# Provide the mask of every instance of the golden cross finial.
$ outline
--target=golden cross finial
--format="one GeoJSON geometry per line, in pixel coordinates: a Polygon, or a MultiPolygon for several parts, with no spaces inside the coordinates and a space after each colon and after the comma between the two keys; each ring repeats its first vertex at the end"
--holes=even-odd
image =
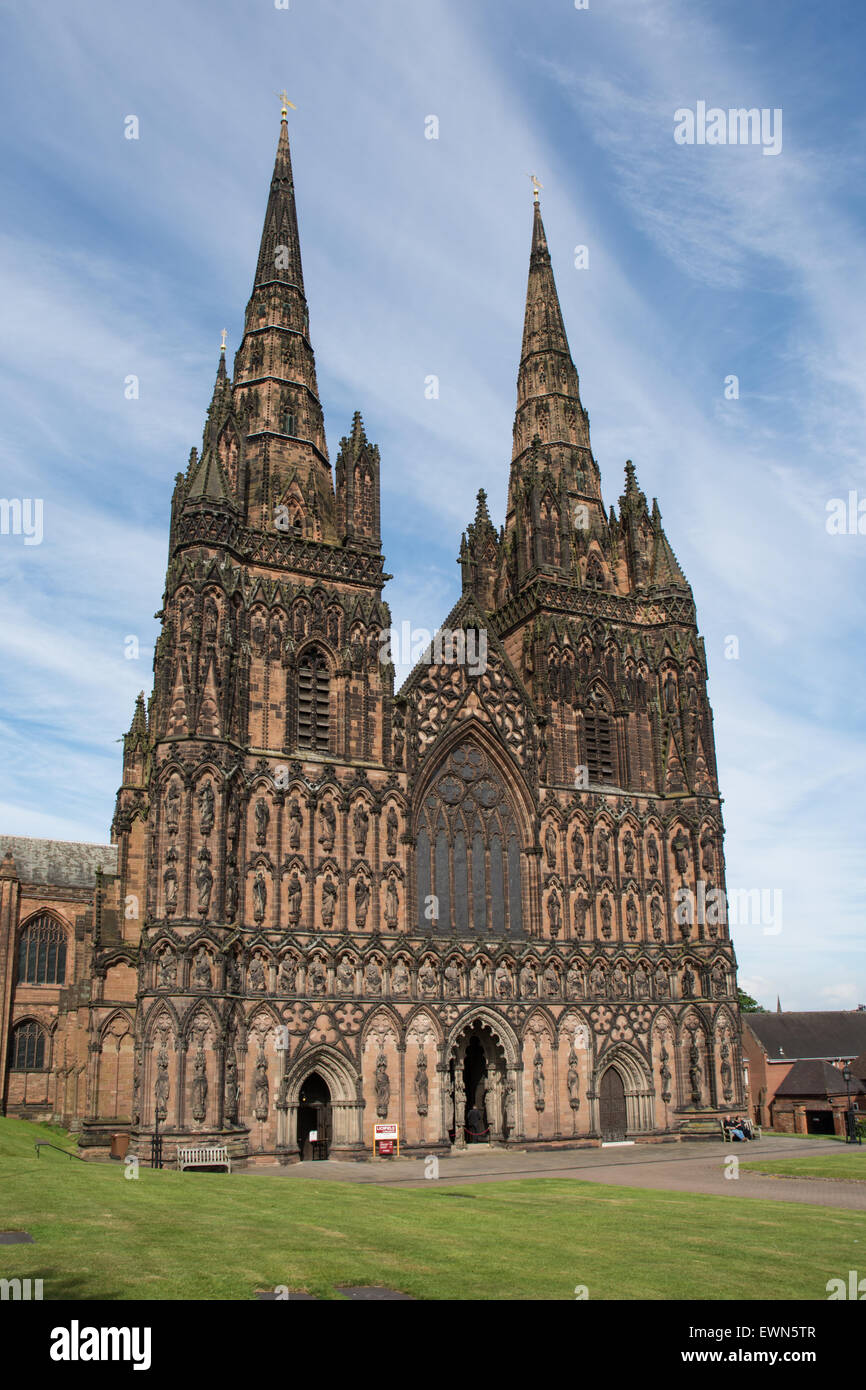
{"type": "Polygon", "coordinates": [[[534,200],[537,204],[539,200],[539,191],[544,187],[538,180],[535,174],[532,173],[527,175],[530,179],[532,183],[534,200]]]}
{"type": "Polygon", "coordinates": [[[287,110],[290,106],[292,110],[296,109],[295,104],[288,99],[287,91],[284,89],[277,94],[281,101],[281,118],[284,119],[287,117],[287,110]]]}
{"type": "Polygon", "coordinates": [[[225,352],[226,348],[227,330],[223,329],[221,332],[221,351],[225,352]]]}

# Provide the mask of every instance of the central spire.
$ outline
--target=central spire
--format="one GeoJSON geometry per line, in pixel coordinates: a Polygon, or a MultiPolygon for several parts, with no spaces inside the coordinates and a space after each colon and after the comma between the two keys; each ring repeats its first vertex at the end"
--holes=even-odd
{"type": "Polygon", "coordinates": [[[254,289],[275,282],[294,286],[303,294],[303,280],[287,117],[283,114],[255,276],[254,289]]]}

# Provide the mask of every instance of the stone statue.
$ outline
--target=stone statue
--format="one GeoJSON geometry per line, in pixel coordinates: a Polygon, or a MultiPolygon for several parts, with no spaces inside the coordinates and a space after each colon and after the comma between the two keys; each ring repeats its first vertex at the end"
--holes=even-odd
{"type": "Polygon", "coordinates": [[[325,970],[320,960],[315,956],[309,965],[308,980],[311,993],[315,995],[325,995],[327,986],[327,978],[325,970]]]}
{"type": "Polygon", "coordinates": [[[507,968],[501,963],[496,970],[494,978],[495,993],[497,998],[510,998],[512,991],[510,974],[507,968]]]}
{"type": "Polygon", "coordinates": [[[649,980],[647,972],[642,962],[639,962],[634,973],[634,992],[636,998],[647,998],[649,991],[649,980]]]}
{"type": "Polygon", "coordinates": [[[198,798],[198,803],[200,818],[200,831],[203,836],[208,836],[213,828],[214,820],[214,795],[211,783],[209,779],[204,782],[199,791],[198,798]]]}
{"type": "Polygon", "coordinates": [[[435,990],[437,983],[437,975],[428,959],[423,964],[419,972],[418,979],[422,989],[426,993],[430,993],[435,990]]]}
{"type": "Polygon", "coordinates": [[[289,849],[296,850],[300,849],[302,826],[302,814],[298,798],[293,798],[289,807],[289,849]]]}
{"type": "Polygon", "coordinates": [[[426,1116],[428,1112],[428,1084],[427,1061],[425,1052],[419,1052],[417,1060],[414,1086],[417,1112],[420,1116],[426,1116]]]}
{"type": "Polygon", "coordinates": [[[616,997],[621,997],[627,993],[628,985],[627,977],[624,972],[621,963],[617,961],[612,976],[612,992],[616,997]]]}
{"type": "Polygon", "coordinates": [[[547,902],[547,909],[550,934],[552,938],[558,936],[561,923],[561,908],[559,896],[555,888],[550,893],[547,902]]]}
{"type": "Polygon", "coordinates": [[[264,991],[266,988],[266,976],[264,964],[260,955],[256,954],[251,958],[249,969],[249,976],[250,988],[257,991],[264,991]]]}
{"type": "Polygon", "coordinates": [[[390,1082],[387,1071],[387,1060],[384,1053],[380,1052],[377,1057],[375,1083],[376,1105],[377,1114],[382,1120],[387,1117],[390,1099],[390,1082]]]}
{"type": "Polygon", "coordinates": [[[589,906],[589,901],[583,893],[579,893],[576,898],[574,904],[574,913],[577,936],[582,939],[585,935],[586,929],[586,919],[589,906]]]}
{"type": "Polygon", "coordinates": [[[678,708],[677,687],[676,679],[672,671],[668,669],[663,682],[663,696],[665,712],[668,714],[675,714],[678,708]]]}
{"type": "Polygon", "coordinates": [[[237,1123],[239,1090],[237,1076],[237,1063],[234,1048],[230,1047],[225,1064],[224,1100],[224,1116],[227,1123],[232,1124],[237,1123]]]}
{"type": "Polygon", "coordinates": [[[382,984],[382,975],[376,960],[371,960],[366,967],[365,976],[365,981],[366,989],[369,994],[376,995],[381,994],[382,984]]]}
{"type": "Polygon", "coordinates": [[[543,1059],[540,1051],[536,1051],[533,1066],[533,1082],[534,1102],[537,1112],[542,1112],[545,1107],[545,1081],[543,1067],[543,1059]]]}
{"type": "Polygon", "coordinates": [[[635,843],[630,831],[626,831],[623,841],[624,867],[626,874],[630,875],[634,872],[635,852],[635,843]]]}
{"type": "Polygon", "coordinates": [[[671,847],[674,855],[676,867],[681,876],[685,877],[688,866],[690,851],[690,842],[679,828],[677,834],[672,842],[671,847]]]}
{"type": "Polygon", "coordinates": [[[399,994],[405,994],[409,992],[410,984],[410,975],[405,963],[400,957],[396,962],[393,969],[391,982],[393,991],[399,994]]]}
{"type": "Polygon", "coordinates": [[[178,884],[176,871],[170,866],[164,873],[163,878],[165,897],[165,906],[166,914],[170,915],[175,912],[177,905],[178,884]]]}
{"type": "Polygon", "coordinates": [[[485,982],[485,971],[483,963],[478,959],[474,963],[470,972],[469,987],[471,996],[475,998],[484,996],[485,982]]]}
{"type": "Polygon", "coordinates": [[[573,1043],[567,1059],[567,1087],[569,1095],[569,1105],[574,1112],[580,1108],[580,1079],[578,1058],[573,1043]]]}
{"type": "Polygon", "coordinates": [[[634,898],[630,896],[627,901],[626,913],[627,929],[629,937],[633,939],[637,936],[638,928],[638,920],[637,907],[634,898]]]}
{"type": "Polygon", "coordinates": [[[259,797],[256,802],[255,807],[256,837],[256,845],[263,848],[266,844],[268,827],[270,818],[270,811],[267,802],[263,797],[259,797]]]}
{"type": "Polygon", "coordinates": [[[204,946],[200,946],[195,958],[193,982],[194,987],[209,989],[212,987],[212,975],[209,954],[204,946]]]}
{"type": "Polygon", "coordinates": [[[715,836],[712,830],[707,828],[699,841],[702,852],[702,867],[706,875],[713,874],[715,863],[715,836]]]}
{"type": "Polygon", "coordinates": [[[262,1121],[268,1119],[269,1109],[269,1087],[267,1063],[264,1052],[260,1051],[257,1058],[255,1077],[255,1102],[254,1113],[257,1120],[262,1121]]]}
{"type": "Polygon", "coordinates": [[[353,826],[355,850],[356,855],[361,856],[365,855],[369,826],[369,815],[364,801],[359,801],[355,807],[353,815],[353,826]]]}
{"type": "Polygon", "coordinates": [[[572,833],[571,840],[571,850],[575,871],[579,873],[583,870],[584,842],[582,831],[576,826],[572,833]]]}
{"type": "Polygon", "coordinates": [[[333,804],[329,801],[324,801],[320,808],[320,816],[323,823],[322,833],[319,838],[319,842],[327,855],[333,851],[336,835],[336,814],[333,804]]]}
{"type": "Polygon", "coordinates": [[[460,972],[455,962],[452,960],[446,965],[443,976],[444,980],[445,993],[449,995],[459,995],[461,982],[460,972]]]}
{"type": "Polygon", "coordinates": [[[599,826],[597,833],[597,844],[596,857],[598,866],[602,873],[607,873],[608,869],[610,836],[606,826],[603,824],[599,826]]]}
{"type": "Polygon", "coordinates": [[[723,1095],[726,1102],[730,1101],[733,1093],[732,1088],[732,1070],[730,1062],[730,1048],[726,1039],[721,1045],[720,1051],[721,1059],[720,1074],[722,1082],[723,1091],[723,1095]]]}
{"type": "Polygon", "coordinates": [[[208,1082],[206,1072],[206,1062],[201,1043],[196,1056],[194,1067],[194,1075],[191,1092],[192,1108],[193,1119],[198,1122],[204,1121],[207,1111],[208,1082]]]}
{"type": "Polygon", "coordinates": [[[514,1134],[516,1127],[516,1093],[515,1084],[513,1078],[509,1076],[506,1081],[505,1090],[505,1121],[509,1134],[514,1134]]]}
{"type": "Polygon", "coordinates": [[[156,1116],[158,1120],[164,1122],[167,1117],[167,1110],[170,1093],[170,1083],[168,1071],[168,1057],[164,1044],[158,1053],[157,1072],[154,1091],[156,1116]]]}
{"type": "Polygon", "coordinates": [[[173,835],[177,833],[179,825],[181,794],[177,781],[171,780],[166,795],[165,809],[166,813],[166,827],[169,834],[173,835]]]}
{"type": "Polygon", "coordinates": [[[558,973],[554,965],[550,962],[545,968],[543,976],[546,996],[552,998],[557,997],[560,991],[560,986],[558,973]]]}
{"type": "Polygon", "coordinates": [[[609,939],[611,935],[612,910],[610,900],[605,896],[601,902],[602,930],[602,934],[609,939]]]}
{"type": "Polygon", "coordinates": [[[289,993],[293,992],[295,987],[296,965],[294,959],[288,955],[283,957],[280,964],[277,982],[279,990],[283,992],[289,993]]]}
{"type": "Polygon", "coordinates": [[[682,998],[693,998],[695,993],[695,976],[687,963],[683,971],[682,982],[682,998]]]}
{"type": "Polygon", "coordinates": [[[650,909],[653,935],[656,940],[661,940],[663,933],[662,922],[663,918],[662,907],[660,899],[656,896],[652,898],[650,909]]]}
{"type": "Polygon", "coordinates": [[[233,922],[237,914],[239,895],[239,883],[236,862],[233,856],[229,856],[227,861],[226,878],[226,918],[229,922],[233,922]]]}
{"type": "Polygon", "coordinates": [[[386,821],[386,852],[389,858],[394,859],[397,853],[397,844],[399,825],[398,817],[394,805],[389,805],[386,821]]]}
{"type": "Polygon", "coordinates": [[[568,970],[566,980],[567,995],[569,999],[582,998],[584,990],[584,977],[582,969],[573,963],[568,970]]]}
{"type": "Polygon", "coordinates": [[[330,873],[327,873],[322,886],[321,915],[323,927],[330,927],[333,923],[338,894],[338,890],[331,877],[330,873]]]}
{"type": "Polygon", "coordinates": [[[654,837],[650,836],[647,843],[647,857],[651,876],[654,878],[658,876],[659,860],[658,844],[654,837]]]}
{"type": "Polygon", "coordinates": [[[348,957],[342,957],[336,972],[336,981],[340,991],[344,993],[349,993],[354,990],[355,972],[352,963],[348,957]]]}
{"type": "Polygon", "coordinates": [[[213,884],[213,875],[208,861],[210,856],[206,848],[202,847],[199,855],[200,865],[196,873],[196,882],[198,890],[198,908],[201,915],[207,915],[213,884]]]}
{"type": "Polygon", "coordinates": [[[366,880],[362,877],[357,877],[355,885],[355,915],[356,925],[360,930],[365,926],[370,899],[370,888],[366,880]]]}
{"type": "Polygon", "coordinates": [[[526,961],[519,972],[519,983],[520,993],[522,997],[534,997],[537,993],[536,979],[534,969],[526,961]]]}
{"type": "Polygon", "coordinates": [[[597,963],[593,968],[590,974],[590,986],[591,994],[595,997],[603,997],[606,992],[606,983],[604,970],[601,964],[597,963]]]}
{"type": "Polygon", "coordinates": [[[689,1074],[692,1096],[693,1105],[700,1105],[702,1097],[702,1074],[700,1062],[700,1054],[693,1034],[689,1050],[689,1074]]]}
{"type": "Polygon", "coordinates": [[[711,980],[714,997],[723,997],[726,991],[726,981],[725,972],[718,961],[713,966],[711,973],[711,980]]]}
{"type": "Polygon", "coordinates": [[[662,1101],[667,1102],[671,1099],[670,1084],[672,1075],[668,1065],[669,1055],[666,1047],[662,1045],[660,1056],[661,1065],[660,1070],[662,1101]]]}
{"type": "Polygon", "coordinates": [[[556,832],[552,823],[548,822],[545,833],[545,838],[544,842],[548,868],[552,869],[556,869],[557,847],[557,837],[556,832]]]}
{"type": "Polygon", "coordinates": [[[296,869],[293,869],[287,883],[288,905],[288,925],[296,928],[299,922],[302,908],[303,890],[302,884],[296,869]]]}
{"type": "Polygon", "coordinates": [[[668,966],[665,961],[660,961],[656,967],[655,974],[655,988],[657,997],[664,998],[669,996],[670,988],[670,978],[668,966]]]}
{"type": "Polygon", "coordinates": [[[385,900],[385,920],[388,926],[392,928],[396,927],[399,911],[399,903],[398,892],[396,882],[393,878],[389,878],[387,884],[385,900]]]}
{"type": "Polygon", "coordinates": [[[159,962],[159,987],[163,988],[173,986],[176,982],[176,978],[177,972],[175,959],[170,950],[166,950],[161,956],[159,962]]]}
{"type": "Polygon", "coordinates": [[[254,922],[261,923],[264,919],[267,900],[267,885],[262,867],[258,866],[253,883],[254,922]]]}

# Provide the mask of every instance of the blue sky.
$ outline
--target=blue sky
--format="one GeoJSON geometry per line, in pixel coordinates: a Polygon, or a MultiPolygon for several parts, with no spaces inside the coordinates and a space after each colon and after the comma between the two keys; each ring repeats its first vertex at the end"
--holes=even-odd
{"type": "Polygon", "coordinates": [[[828,535],[827,501],[866,493],[866,243],[863,235],[866,116],[861,68],[866,16],[860,3],[704,3],[694,0],[535,1],[291,0],[287,10],[268,3],[47,4],[7,12],[3,65],[0,395],[3,496],[44,498],[43,544],[0,535],[0,829],[13,833],[104,841],[120,772],[120,744],[138,688],[150,689],[154,615],[162,599],[171,483],[200,439],[224,326],[233,356],[251,283],[280,118],[275,92],[287,85],[306,287],[331,456],[357,408],[382,452],[384,538],[394,619],[434,630],[458,597],[457,543],[483,485],[496,525],[503,521],[531,224],[530,170],[540,177],[545,225],[607,504],[617,503],[628,456],[648,497],[658,496],[668,535],[693,587],[707,649],[726,825],[728,888],[782,890],[782,931],[743,926],[734,933],[743,985],[767,1004],[825,1009],[866,1003],[863,858],[865,535],[828,535]],[[774,158],[751,146],[677,146],[673,112],[697,105],[782,109],[783,151],[774,158]],[[140,140],[124,139],[124,117],[139,117],[140,140]],[[440,377],[440,399],[425,400],[424,378],[440,377]],[[126,636],[139,637],[140,659],[124,659],[126,636]],[[128,374],[140,378],[139,400],[123,397],[128,374]],[[589,268],[574,268],[574,246],[589,247],[589,268]],[[439,117],[439,139],[424,139],[426,116],[439,117]],[[725,377],[739,377],[739,400],[725,399],[725,377]],[[726,660],[725,639],[734,635],[740,656],[726,660]]]}

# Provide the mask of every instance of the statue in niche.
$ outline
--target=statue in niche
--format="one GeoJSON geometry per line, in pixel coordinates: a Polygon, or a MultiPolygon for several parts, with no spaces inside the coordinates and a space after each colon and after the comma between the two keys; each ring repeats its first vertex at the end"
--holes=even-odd
{"type": "Polygon", "coordinates": [[[612,931],[612,910],[610,900],[606,897],[601,900],[602,933],[605,938],[610,938],[612,931]]]}
{"type": "Polygon", "coordinates": [[[548,756],[547,739],[545,733],[541,730],[538,737],[538,758],[539,782],[542,784],[546,783],[547,779],[548,756]]]}
{"type": "Polygon", "coordinates": [[[387,1071],[387,1060],[384,1053],[380,1052],[377,1057],[375,1081],[376,1107],[378,1116],[383,1120],[387,1117],[390,1099],[390,1082],[387,1071]]]}
{"type": "Polygon", "coordinates": [[[250,988],[257,991],[265,991],[267,982],[265,967],[261,956],[257,954],[251,958],[249,969],[249,978],[250,988]]]}
{"type": "Polygon", "coordinates": [[[672,671],[668,670],[663,681],[663,699],[665,712],[670,715],[676,715],[678,708],[677,685],[676,679],[672,671]]]}
{"type": "Polygon", "coordinates": [[[519,987],[521,997],[534,997],[537,993],[537,989],[535,972],[529,962],[525,962],[521,968],[519,974],[519,987]]]}
{"type": "Polygon", "coordinates": [[[203,846],[199,853],[200,864],[196,874],[196,881],[198,892],[198,910],[202,915],[206,915],[209,907],[213,883],[213,874],[209,864],[210,854],[203,846]]]}
{"type": "Polygon", "coordinates": [[[695,995],[695,976],[687,963],[682,974],[682,998],[693,998],[695,995]]]}
{"type": "Polygon", "coordinates": [[[355,917],[356,925],[359,929],[363,929],[366,923],[367,914],[371,896],[369,884],[363,877],[357,877],[354,894],[355,902],[355,917]]]}
{"type": "Polygon", "coordinates": [[[395,858],[397,853],[397,843],[399,827],[399,823],[397,814],[393,805],[389,805],[386,820],[386,852],[389,858],[395,858]]]}
{"type": "Polygon", "coordinates": [[[421,1116],[426,1116],[428,1112],[428,1081],[426,1053],[419,1051],[417,1061],[414,1085],[417,1113],[421,1116]]]}
{"type": "Polygon", "coordinates": [[[444,981],[445,993],[452,996],[459,994],[461,982],[460,972],[455,962],[452,960],[447,963],[444,972],[444,981]]]}
{"type": "Polygon", "coordinates": [[[269,1114],[269,1085],[267,1061],[263,1050],[260,1050],[257,1058],[255,1076],[255,1100],[254,1115],[260,1121],[265,1121],[269,1114]]]}
{"type": "Polygon", "coordinates": [[[713,967],[711,973],[711,981],[713,993],[716,998],[724,997],[726,990],[726,979],[725,972],[720,963],[716,962],[713,967]]]}
{"type": "Polygon", "coordinates": [[[626,831],[623,842],[624,867],[626,874],[630,875],[634,872],[635,854],[636,850],[635,843],[630,831],[626,831]]]}
{"type": "Polygon", "coordinates": [[[496,970],[494,978],[494,984],[495,994],[497,998],[510,998],[512,993],[511,979],[510,974],[507,968],[504,964],[500,964],[496,970]]]}
{"type": "Polygon", "coordinates": [[[419,983],[424,993],[431,993],[436,989],[437,983],[437,975],[435,970],[429,960],[425,960],[421,967],[418,977],[419,983]]]}
{"type": "Polygon", "coordinates": [[[561,908],[559,896],[554,888],[547,899],[547,910],[550,934],[552,938],[557,937],[559,933],[561,924],[561,908]]]}
{"type": "Polygon", "coordinates": [[[548,669],[548,685],[550,697],[553,702],[558,701],[559,697],[559,674],[555,659],[550,662],[548,669]]]}
{"type": "Polygon", "coordinates": [[[649,993],[649,978],[646,970],[642,962],[639,962],[635,970],[634,977],[634,992],[636,998],[647,998],[649,993]]]}
{"type": "Polygon", "coordinates": [[[330,927],[333,923],[338,894],[338,890],[331,877],[330,873],[327,873],[322,886],[321,914],[323,926],[330,927]]]}
{"type": "Polygon", "coordinates": [[[557,851],[557,837],[556,832],[552,823],[548,822],[545,834],[545,838],[544,842],[548,868],[555,869],[556,865],[557,851]]]}
{"type": "Polygon", "coordinates": [[[336,814],[333,804],[329,801],[324,801],[320,808],[320,816],[323,823],[323,829],[318,841],[327,855],[333,851],[336,835],[336,814]]]}
{"type": "Polygon", "coordinates": [[[202,944],[199,948],[194,961],[193,983],[194,987],[206,989],[212,988],[212,975],[210,958],[206,949],[202,944]]]}
{"type": "Polygon", "coordinates": [[[606,982],[604,970],[601,964],[597,963],[593,968],[590,974],[590,986],[591,992],[594,997],[603,997],[606,992],[606,982]]]}
{"type": "Polygon", "coordinates": [[[617,962],[613,971],[611,982],[613,996],[622,997],[627,993],[628,985],[627,977],[620,962],[617,962]]]}
{"type": "Polygon", "coordinates": [[[302,814],[298,798],[292,798],[289,807],[289,849],[296,850],[300,849],[302,826],[302,814]]]}
{"type": "Polygon", "coordinates": [[[466,1096],[463,1071],[462,1067],[456,1067],[454,1092],[455,1100],[455,1127],[458,1132],[464,1129],[466,1105],[466,1096]]]}
{"type": "Polygon", "coordinates": [[[656,940],[661,940],[663,933],[662,923],[663,919],[663,915],[661,903],[657,896],[652,899],[650,909],[653,935],[656,940]]]}
{"type": "Polygon", "coordinates": [[[553,963],[549,963],[544,970],[543,977],[546,997],[553,998],[558,997],[560,990],[560,984],[558,972],[553,963]]]}
{"type": "Polygon", "coordinates": [[[217,606],[212,596],[208,596],[205,602],[204,609],[204,629],[205,639],[207,643],[212,644],[216,642],[218,631],[218,611],[217,606]]]}
{"type": "Polygon", "coordinates": [[[260,865],[256,871],[252,889],[254,909],[253,914],[255,922],[260,923],[264,920],[267,901],[267,886],[263,869],[260,865]]]}
{"type": "Polygon", "coordinates": [[[229,992],[236,995],[241,993],[242,983],[242,976],[238,956],[229,956],[227,967],[227,983],[229,992]]]}
{"type": "Polygon", "coordinates": [[[700,1061],[700,1053],[693,1033],[689,1050],[689,1074],[692,1103],[697,1106],[701,1103],[702,1095],[702,1071],[700,1061]]]}
{"type": "Polygon", "coordinates": [[[387,884],[385,900],[385,920],[388,926],[394,929],[397,924],[399,908],[399,904],[398,893],[396,883],[393,878],[389,878],[387,884]]]}
{"type": "Polygon", "coordinates": [[[353,815],[353,827],[355,851],[357,856],[365,855],[369,828],[369,815],[364,801],[359,801],[355,807],[353,815]]]}
{"type": "Polygon", "coordinates": [[[580,1106],[580,1078],[578,1057],[573,1042],[567,1060],[567,1086],[569,1097],[569,1104],[571,1109],[576,1112],[580,1106]]]}
{"type": "Polygon", "coordinates": [[[597,847],[596,856],[598,866],[602,873],[607,873],[608,869],[610,836],[609,831],[603,823],[598,829],[597,834],[597,847]]]}
{"type": "Polygon", "coordinates": [[[485,988],[485,969],[483,964],[480,960],[476,960],[471,968],[469,980],[469,989],[471,997],[483,997],[485,988]]]}
{"type": "Polygon", "coordinates": [[[393,993],[404,994],[409,993],[410,983],[410,977],[409,972],[403,959],[399,958],[395,963],[391,979],[393,993]]]}
{"type": "Polygon", "coordinates": [[[627,931],[630,938],[633,939],[637,936],[638,930],[638,918],[636,902],[633,897],[629,897],[627,901],[626,913],[627,931]]]}
{"type": "Polygon", "coordinates": [[[726,1037],[721,1045],[720,1052],[721,1060],[720,1073],[723,1091],[723,1096],[726,1102],[730,1102],[733,1094],[732,1083],[732,1070],[730,1060],[730,1047],[726,1037]]]}
{"type": "Polygon", "coordinates": [[[226,1058],[224,1088],[224,1114],[226,1122],[232,1125],[237,1123],[239,1090],[237,1074],[237,1063],[234,1048],[230,1047],[226,1058]]]}
{"type": "Polygon", "coordinates": [[[536,1050],[533,1066],[533,1081],[534,1103],[537,1112],[541,1113],[545,1107],[545,1082],[543,1066],[543,1060],[540,1050],[536,1050]]]}
{"type": "Polygon", "coordinates": [[[656,839],[652,836],[650,836],[647,843],[647,857],[651,876],[654,878],[658,876],[659,864],[659,858],[658,845],[656,839]]]}
{"type": "Polygon", "coordinates": [[[167,1117],[167,1111],[170,1094],[170,1083],[168,1071],[168,1057],[164,1041],[158,1054],[157,1073],[154,1091],[156,1118],[163,1123],[167,1117]]]}
{"type": "Polygon", "coordinates": [[[572,964],[567,971],[566,983],[567,995],[569,999],[582,997],[584,992],[584,976],[583,971],[577,964],[572,964]]]}
{"type": "Polygon", "coordinates": [[[203,836],[208,836],[213,828],[214,820],[214,795],[211,782],[208,778],[200,788],[198,796],[198,803],[200,818],[200,831],[203,836]]]}
{"type": "Polygon", "coordinates": [[[355,974],[353,965],[349,958],[344,956],[341,960],[336,971],[336,982],[340,991],[344,993],[348,993],[353,992],[354,988],[355,974]]]}
{"type": "Polygon", "coordinates": [[[165,897],[165,910],[167,915],[171,915],[176,911],[177,903],[178,888],[177,873],[171,864],[164,873],[163,878],[165,897]]]}
{"type": "Polygon", "coordinates": [[[169,834],[173,835],[177,833],[179,826],[181,795],[179,787],[176,781],[172,780],[169,785],[166,795],[165,809],[166,813],[166,827],[169,834]]]}
{"type": "Polygon", "coordinates": [[[172,987],[176,982],[177,971],[175,959],[171,951],[167,950],[161,955],[159,963],[159,988],[165,988],[172,987]]]}
{"type": "Polygon", "coordinates": [[[513,1079],[510,1075],[506,1080],[505,1089],[505,1120],[507,1129],[510,1134],[514,1134],[516,1127],[516,1087],[513,1079]]]}
{"type": "Polygon", "coordinates": [[[261,848],[266,845],[268,828],[270,817],[270,811],[267,802],[263,797],[259,797],[256,802],[254,811],[256,826],[256,845],[261,848]]]}
{"type": "Polygon", "coordinates": [[[571,841],[571,851],[575,870],[578,874],[582,871],[584,851],[584,842],[583,835],[580,829],[576,827],[572,832],[571,841]]]}
{"type": "Polygon", "coordinates": [[[667,1049],[663,1043],[660,1054],[660,1070],[662,1101],[669,1102],[671,1097],[670,1086],[672,1074],[668,1065],[669,1055],[667,1049]]]}
{"type": "Polygon", "coordinates": [[[208,1082],[206,1072],[206,1062],[201,1041],[194,1063],[194,1075],[191,1094],[193,1119],[198,1122],[204,1121],[207,1111],[208,1082]]]}
{"type": "Polygon", "coordinates": [[[365,984],[367,993],[373,995],[377,995],[381,994],[382,986],[382,975],[376,960],[371,960],[368,964],[365,971],[365,984]]]}
{"type": "Polygon", "coordinates": [[[393,759],[395,768],[402,768],[405,742],[404,722],[402,713],[395,709],[393,720],[393,759]]]}
{"type": "Polygon", "coordinates": [[[574,913],[577,936],[582,939],[585,935],[586,929],[586,919],[589,906],[589,902],[587,898],[583,893],[579,893],[576,898],[574,904],[574,913]]]}
{"type": "Polygon", "coordinates": [[[713,873],[715,862],[715,834],[708,828],[700,838],[700,846],[702,853],[701,863],[705,874],[709,876],[713,873]]]}
{"type": "Polygon", "coordinates": [[[327,979],[326,972],[319,958],[314,957],[310,964],[308,974],[308,980],[310,991],[313,995],[325,995],[327,987],[327,979]]]}
{"type": "Polygon", "coordinates": [[[287,955],[281,961],[277,980],[278,988],[283,992],[294,992],[295,986],[296,965],[295,961],[292,957],[287,955]]]}
{"type": "Polygon", "coordinates": [[[282,630],[282,626],[278,617],[274,616],[271,623],[270,636],[270,659],[275,661],[279,660],[281,656],[282,640],[283,635],[282,630]]]}
{"type": "Polygon", "coordinates": [[[670,989],[670,977],[668,965],[665,961],[660,961],[656,967],[655,974],[655,988],[657,997],[662,998],[669,997],[670,989]]]}
{"type": "Polygon", "coordinates": [[[690,854],[690,846],[689,841],[680,827],[671,845],[674,856],[676,868],[683,879],[687,871],[690,854]]]}
{"type": "Polygon", "coordinates": [[[301,915],[303,892],[302,884],[296,869],[293,869],[287,882],[288,924],[292,927],[297,927],[301,915]]]}

